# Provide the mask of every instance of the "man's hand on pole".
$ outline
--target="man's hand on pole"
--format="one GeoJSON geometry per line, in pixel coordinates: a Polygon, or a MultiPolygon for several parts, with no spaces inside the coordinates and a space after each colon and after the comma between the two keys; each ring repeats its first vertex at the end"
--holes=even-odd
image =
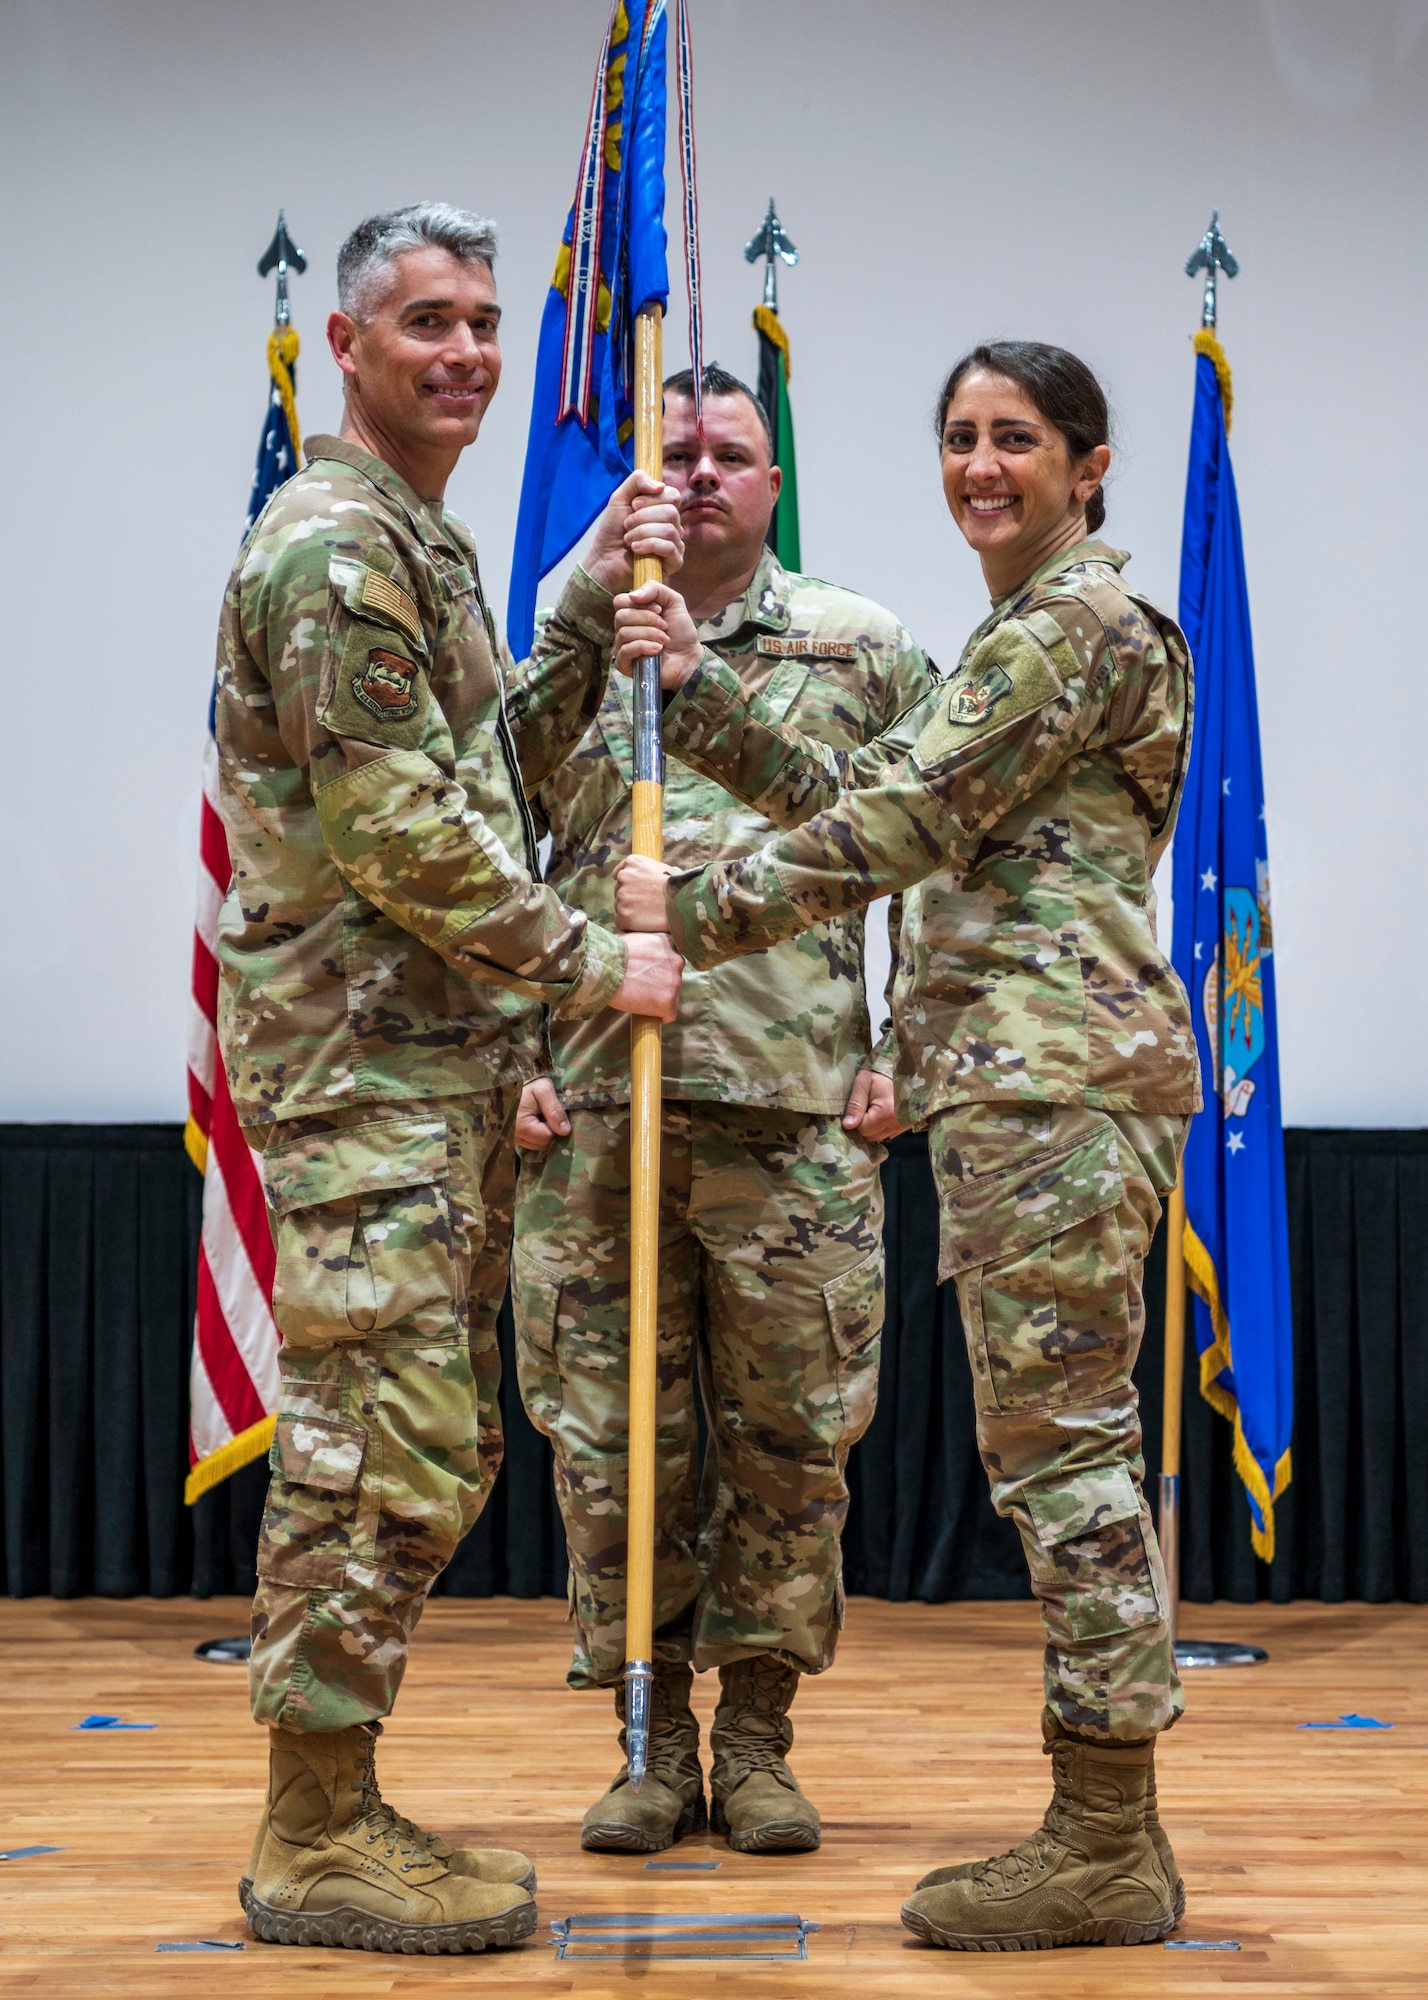
{"type": "Polygon", "coordinates": [[[652,583],[615,595],[616,647],[613,664],[623,675],[632,675],[637,659],[661,655],[661,687],[667,692],[681,688],[698,666],[704,650],[682,596],[665,583],[652,583]]]}
{"type": "Polygon", "coordinates": [[[633,580],[633,564],[636,557],[660,561],[666,575],[679,570],[685,556],[677,492],[649,473],[634,471],[619,485],[598,521],[590,546],[582,559],[582,567],[591,578],[614,595],[629,591],[633,580]]]}
{"type": "Polygon", "coordinates": [[[667,935],[641,934],[626,938],[627,960],[625,978],[610,1002],[613,1008],[634,1015],[654,1018],[665,1023],[673,1022],[677,1015],[684,960],[673,948],[667,935]]]}
{"type": "Polygon", "coordinates": [[[670,877],[678,872],[674,867],[644,856],[629,855],[616,868],[616,914],[619,931],[630,934],[626,944],[632,946],[641,935],[668,932],[670,928],[666,905],[666,885],[670,877]]]}

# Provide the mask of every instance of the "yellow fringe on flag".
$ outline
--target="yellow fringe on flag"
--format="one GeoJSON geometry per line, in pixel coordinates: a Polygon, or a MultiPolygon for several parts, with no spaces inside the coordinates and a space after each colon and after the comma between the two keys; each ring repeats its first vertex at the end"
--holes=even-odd
{"type": "Polygon", "coordinates": [[[267,353],[271,376],[278,389],[293,448],[295,467],[300,470],[302,462],[300,433],[295,398],[295,386],[291,370],[299,353],[300,343],[296,328],[289,325],[274,328],[268,336],[267,353]]]}
{"type": "Polygon", "coordinates": [[[782,353],[784,364],[784,378],[786,383],[791,380],[791,348],[788,334],[778,316],[767,306],[760,304],[753,312],[753,324],[756,330],[766,337],[782,353]]]}
{"type": "Polygon", "coordinates": [[[1195,351],[1208,357],[1214,365],[1221,395],[1227,437],[1232,426],[1233,394],[1232,372],[1226,355],[1214,331],[1203,326],[1194,336],[1193,344],[1195,351]]]}
{"type": "Polygon", "coordinates": [[[1233,1373],[1230,1327],[1220,1294],[1217,1273],[1209,1253],[1187,1218],[1183,1228],[1183,1253],[1189,1285],[1205,1303],[1211,1315],[1215,1340],[1200,1356],[1200,1385],[1203,1398],[1234,1427],[1233,1455],[1236,1472],[1259,1506],[1264,1526],[1260,1528],[1251,1517],[1251,1537],[1256,1554],[1267,1563],[1273,1560],[1275,1547],[1274,1504],[1292,1480],[1291,1453],[1287,1448],[1276,1465],[1272,1493],[1245,1437],[1236,1398],[1215,1379],[1223,1372],[1233,1373]]]}
{"type": "Polygon", "coordinates": [[[184,1147],[191,1161],[201,1176],[206,1175],[208,1144],[207,1138],[191,1114],[186,1121],[184,1136],[184,1147]]]}
{"type": "Polygon", "coordinates": [[[203,1494],[245,1465],[269,1451],[275,1430],[275,1417],[269,1416],[248,1428],[192,1467],[186,1481],[185,1504],[191,1506],[203,1494]]]}

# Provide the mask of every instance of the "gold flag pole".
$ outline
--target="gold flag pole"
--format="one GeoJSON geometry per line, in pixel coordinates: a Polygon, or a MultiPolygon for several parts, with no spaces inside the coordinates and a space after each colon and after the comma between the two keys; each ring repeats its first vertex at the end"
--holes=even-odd
{"type": "MultiPolygon", "coordinates": [[[[1180,1492],[1187,1285],[1185,1254],[1186,1211],[1183,1150],[1180,1176],[1169,1198],[1164,1343],[1164,1387],[1162,1451],[1157,1529],[1167,1583],[1167,1618],[1176,1667],[1209,1667],[1256,1664],[1268,1658],[1264,1649],[1236,1642],[1193,1641],[1179,1639],[1180,1567],[1180,1492]]],[[[1220,272],[1234,279],[1240,266],[1225,242],[1215,210],[1208,230],[1184,267],[1188,277],[1205,271],[1201,332],[1214,342],[1217,326],[1217,280],[1220,272]]]]}
{"type": "MultiPolygon", "coordinates": [[[[626,1741],[631,1786],[638,1792],[646,1770],[652,1680],[654,1573],[655,1445],[657,1403],[658,1261],[662,1071],[661,1023],[655,1017],[634,1017],[632,1024],[631,1163],[631,1270],[629,1380],[629,1473],[626,1581],[626,1741]]],[[[662,860],[663,755],[661,729],[660,659],[652,656],[638,663],[634,679],[635,725],[631,852],[662,860]]],[[[638,469],[662,478],[662,307],[651,302],[636,319],[635,465],[638,469]]],[[[634,560],[634,587],[662,580],[662,567],[655,557],[634,560]]]]}
{"type": "Polygon", "coordinates": [[[1255,1665],[1267,1659],[1266,1650],[1245,1642],[1189,1640],[1179,1638],[1180,1572],[1180,1496],[1187,1285],[1184,1245],[1186,1214],[1183,1171],[1168,1201],[1164,1349],[1164,1391],[1161,1465],[1157,1530],[1167,1584],[1167,1620],[1177,1669],[1255,1665]]]}

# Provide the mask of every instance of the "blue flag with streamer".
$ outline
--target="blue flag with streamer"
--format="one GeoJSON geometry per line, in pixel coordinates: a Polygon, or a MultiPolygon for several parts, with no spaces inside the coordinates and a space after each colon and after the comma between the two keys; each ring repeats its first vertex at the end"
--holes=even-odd
{"type": "Polygon", "coordinates": [[[1234,1427],[1234,1459],[1249,1498],[1255,1551],[1268,1562],[1274,1553],[1274,1502],[1289,1483],[1293,1392],[1292,1326],[1267,845],[1249,606],[1236,492],[1227,439],[1231,395],[1229,366],[1213,333],[1204,329],[1196,338],[1197,372],[1182,544],[1179,614],[1195,663],[1196,705],[1192,753],[1173,854],[1173,962],[1190,995],[1207,1103],[1191,1124],[1183,1168],[1186,1278],[1192,1292],[1202,1394],[1234,1427]]]}
{"type": "Polygon", "coordinates": [[[508,642],[517,660],[530,652],[539,582],[579,541],[633,465],[633,328],[639,309],[651,302],[668,303],[664,187],[667,26],[664,0],[616,0],[599,59],[577,189],[557,258],[541,326],[532,414],[514,550],[507,619],[508,642]]]}

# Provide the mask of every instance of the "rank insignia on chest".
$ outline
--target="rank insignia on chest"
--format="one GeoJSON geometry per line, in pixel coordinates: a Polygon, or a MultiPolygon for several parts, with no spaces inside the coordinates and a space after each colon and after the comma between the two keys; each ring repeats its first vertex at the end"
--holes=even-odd
{"type": "Polygon", "coordinates": [[[372,649],[368,654],[365,668],[352,679],[351,686],[356,699],[370,712],[383,721],[394,722],[405,721],[416,713],[418,667],[413,661],[387,649],[372,649]]]}
{"type": "Polygon", "coordinates": [[[757,653],[767,656],[851,660],[857,657],[858,645],[851,641],[822,641],[804,637],[760,635],[757,641],[757,653]]]}

